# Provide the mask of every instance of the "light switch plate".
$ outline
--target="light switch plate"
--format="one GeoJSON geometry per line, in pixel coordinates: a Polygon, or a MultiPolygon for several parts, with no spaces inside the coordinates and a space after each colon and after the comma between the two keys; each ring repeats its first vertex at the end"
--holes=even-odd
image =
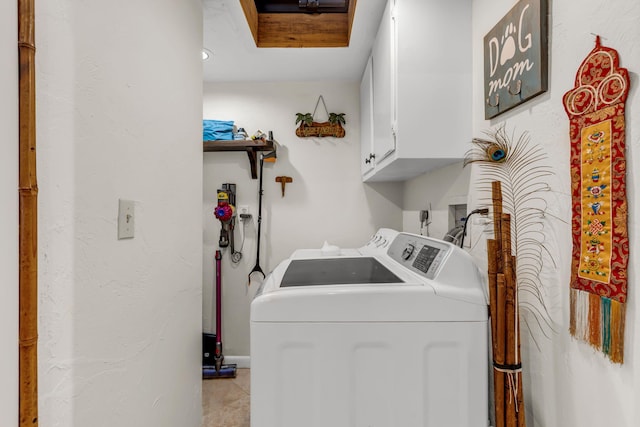
{"type": "Polygon", "coordinates": [[[119,199],[118,224],[118,239],[125,239],[134,237],[135,220],[134,209],[134,201],[126,200],[119,199]]]}

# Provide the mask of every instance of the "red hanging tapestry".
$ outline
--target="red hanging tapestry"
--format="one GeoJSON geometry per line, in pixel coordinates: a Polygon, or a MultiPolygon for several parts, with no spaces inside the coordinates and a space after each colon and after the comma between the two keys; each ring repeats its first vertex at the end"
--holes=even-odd
{"type": "Polygon", "coordinates": [[[584,60],[577,71],[574,88],[564,95],[563,103],[570,121],[572,203],[572,229],[573,243],[571,285],[570,331],[573,336],[584,341],[601,350],[614,362],[623,363],[625,308],[627,289],[627,268],[629,253],[627,225],[625,138],[625,103],[629,88],[628,70],[619,67],[619,56],[616,50],[601,46],[598,35],[595,47],[584,60]]]}

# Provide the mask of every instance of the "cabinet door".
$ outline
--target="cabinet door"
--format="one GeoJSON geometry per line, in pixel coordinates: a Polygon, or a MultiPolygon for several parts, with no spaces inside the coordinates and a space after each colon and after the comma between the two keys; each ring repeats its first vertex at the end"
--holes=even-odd
{"type": "Polygon", "coordinates": [[[361,138],[361,173],[364,175],[373,170],[375,163],[373,156],[373,95],[372,66],[372,57],[370,56],[363,75],[360,86],[360,108],[361,138]]]}
{"type": "Polygon", "coordinates": [[[389,0],[386,6],[376,38],[373,49],[373,113],[374,123],[373,128],[375,161],[380,162],[396,149],[395,133],[393,129],[395,112],[395,84],[394,80],[395,58],[395,38],[394,34],[395,26],[392,22],[392,14],[393,0],[389,0]]]}

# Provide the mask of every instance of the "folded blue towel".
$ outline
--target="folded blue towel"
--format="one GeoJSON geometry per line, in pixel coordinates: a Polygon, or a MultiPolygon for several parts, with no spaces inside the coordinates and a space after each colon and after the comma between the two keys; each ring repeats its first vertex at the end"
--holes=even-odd
{"type": "Polygon", "coordinates": [[[233,129],[234,121],[207,120],[203,120],[203,141],[218,140],[234,140],[233,129]]]}

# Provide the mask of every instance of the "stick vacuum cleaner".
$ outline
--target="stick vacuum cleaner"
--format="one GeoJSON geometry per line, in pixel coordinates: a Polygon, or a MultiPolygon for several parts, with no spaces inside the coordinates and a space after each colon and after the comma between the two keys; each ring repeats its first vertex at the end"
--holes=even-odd
{"type": "Polygon", "coordinates": [[[203,379],[229,378],[236,378],[236,364],[224,365],[224,357],[222,347],[222,302],[221,263],[222,255],[220,249],[215,252],[216,270],[215,294],[216,320],[216,339],[214,357],[214,365],[207,365],[203,366],[203,379]]]}

